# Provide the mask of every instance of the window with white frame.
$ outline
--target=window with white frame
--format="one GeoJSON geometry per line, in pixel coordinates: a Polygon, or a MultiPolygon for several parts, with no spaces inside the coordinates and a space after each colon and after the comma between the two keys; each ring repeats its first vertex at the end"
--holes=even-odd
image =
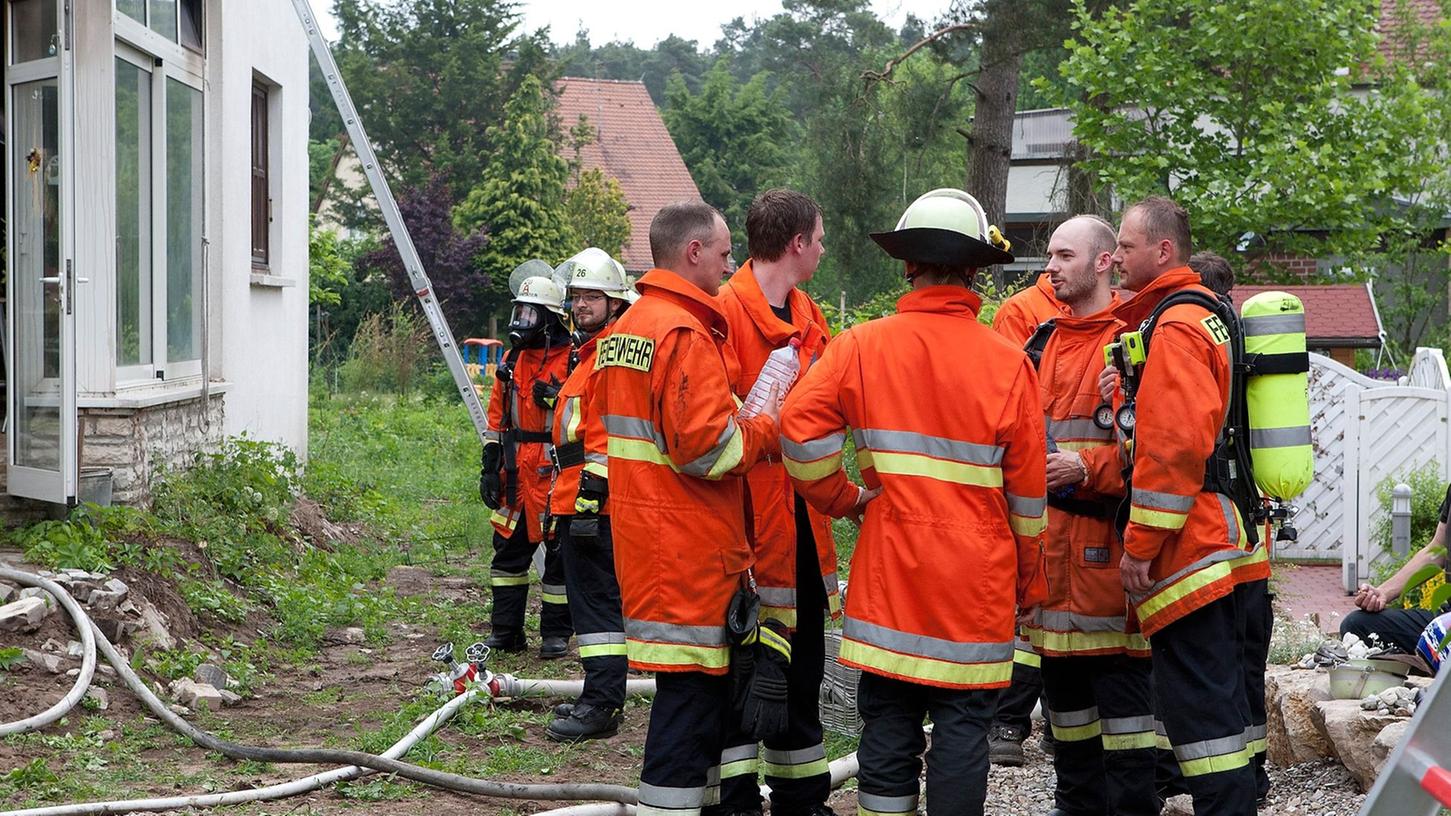
{"type": "Polygon", "coordinates": [[[115,57],[116,289],[115,360],[118,384],[193,376],[200,373],[204,197],[204,126],[201,0],[117,0],[115,22],[117,40],[115,57]]]}

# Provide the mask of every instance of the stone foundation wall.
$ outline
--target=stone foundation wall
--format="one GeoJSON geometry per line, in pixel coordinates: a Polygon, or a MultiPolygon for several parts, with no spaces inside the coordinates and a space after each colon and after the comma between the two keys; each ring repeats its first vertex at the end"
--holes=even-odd
{"type": "Polygon", "coordinates": [[[113,472],[113,503],[145,506],[151,502],[150,485],[153,477],[160,468],[184,469],[191,464],[193,453],[218,447],[223,438],[224,395],[209,396],[205,407],[200,397],[141,409],[83,409],[80,414],[82,468],[95,466],[110,467],[113,472]]]}

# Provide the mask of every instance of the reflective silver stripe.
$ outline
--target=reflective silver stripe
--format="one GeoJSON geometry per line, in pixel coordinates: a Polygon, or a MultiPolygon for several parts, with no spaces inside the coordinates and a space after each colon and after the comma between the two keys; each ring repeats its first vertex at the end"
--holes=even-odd
{"type": "Polygon", "coordinates": [[[674,809],[701,808],[705,795],[705,787],[669,787],[652,785],[641,781],[638,796],[640,805],[674,809]]]}
{"type": "Polygon", "coordinates": [[[723,750],[721,756],[721,765],[739,761],[758,758],[758,744],[753,743],[728,747],[723,750]]]}
{"type": "Polygon", "coordinates": [[[1185,496],[1148,490],[1133,486],[1131,494],[1132,503],[1146,508],[1166,511],[1176,513],[1187,513],[1191,510],[1195,500],[1195,495],[1185,496]]]}
{"type": "Polygon", "coordinates": [[[1248,740],[1264,740],[1267,736],[1267,727],[1264,723],[1259,725],[1253,725],[1248,728],[1245,733],[1248,740]]]}
{"type": "Polygon", "coordinates": [[[1153,724],[1156,735],[1167,737],[1167,733],[1166,728],[1162,720],[1156,717],[1153,720],[1153,724]]]}
{"type": "Polygon", "coordinates": [[[1310,425],[1303,426],[1261,429],[1250,429],[1250,444],[1252,448],[1272,448],[1306,446],[1312,444],[1310,425]]]}
{"type": "Polygon", "coordinates": [[[620,415],[603,415],[602,424],[609,435],[634,438],[654,442],[659,449],[664,450],[663,438],[658,434],[653,423],[645,419],[620,415]]]}
{"type": "Polygon", "coordinates": [[[518,428],[522,423],[519,408],[519,391],[518,387],[511,389],[511,400],[510,411],[511,423],[514,428],[518,428]]]}
{"type": "Polygon", "coordinates": [[[960,663],[984,663],[1010,661],[1013,655],[1013,641],[995,643],[957,642],[897,631],[848,616],[843,627],[843,637],[903,654],[960,663]]]}
{"type": "Polygon", "coordinates": [[[528,573],[527,569],[522,572],[510,572],[494,569],[490,569],[490,576],[496,578],[508,578],[527,577],[528,573]]]}
{"type": "Polygon", "coordinates": [[[1074,419],[1049,420],[1047,424],[1049,433],[1056,440],[1112,440],[1113,433],[1112,429],[1102,429],[1090,418],[1076,418],[1074,419]]]}
{"type": "Polygon", "coordinates": [[[823,585],[828,595],[837,594],[841,591],[837,573],[833,572],[823,576],[823,585]]]}
{"type": "Polygon", "coordinates": [[[725,626],[701,626],[665,623],[650,621],[641,621],[628,618],[624,620],[625,630],[629,638],[642,641],[707,646],[723,646],[728,644],[725,626]]]}
{"type": "Polygon", "coordinates": [[[1124,632],[1126,628],[1126,616],[1092,616],[1061,610],[1040,610],[1039,622],[1042,628],[1059,631],[1094,632],[1124,632]]]}
{"type": "Polygon", "coordinates": [[[1006,493],[1007,504],[1010,512],[1017,515],[1032,518],[1042,517],[1046,510],[1046,497],[1037,497],[1033,498],[1018,496],[1011,493],[1006,493]]]}
{"type": "Polygon", "coordinates": [[[576,635],[577,644],[582,647],[596,645],[624,644],[626,641],[625,632],[596,632],[576,635]]]}
{"type": "Polygon", "coordinates": [[[563,585],[541,584],[541,588],[542,592],[555,595],[566,595],[566,587],[563,585]]]}
{"type": "Polygon", "coordinates": [[[585,462],[601,465],[608,465],[608,458],[607,454],[595,452],[586,452],[584,455],[585,462]]]}
{"type": "Polygon", "coordinates": [[[1054,726],[1062,728],[1069,728],[1090,725],[1100,720],[1099,712],[1096,706],[1086,709],[1063,712],[1048,710],[1048,716],[1050,723],[1054,726]]]}
{"type": "Polygon", "coordinates": [[[885,796],[873,794],[859,790],[857,797],[859,805],[864,809],[877,813],[891,814],[908,813],[915,813],[919,799],[919,795],[893,796],[885,796]]]}
{"type": "Polygon", "coordinates": [[[1236,549],[1219,550],[1179,570],[1171,575],[1156,583],[1148,592],[1141,595],[1130,593],[1130,598],[1145,598],[1174,583],[1185,576],[1218,562],[1248,557],[1258,551],[1258,547],[1253,551],[1247,551],[1236,549]]]}
{"type": "Polygon", "coordinates": [[[1236,510],[1231,500],[1223,494],[1215,494],[1226,522],[1227,536],[1229,544],[1238,545],[1240,540],[1240,533],[1236,510]]]}
{"type": "Polygon", "coordinates": [[[1305,333],[1305,314],[1297,313],[1244,317],[1242,321],[1245,337],[1293,333],[1305,333]]]}
{"type": "Polygon", "coordinates": [[[502,434],[500,430],[489,429],[485,434],[486,444],[493,443],[502,443],[502,434]]]}
{"type": "Polygon", "coordinates": [[[1244,732],[1226,737],[1173,746],[1173,750],[1177,760],[1184,762],[1235,753],[1245,749],[1248,741],[1244,732]]]}
{"type": "Polygon", "coordinates": [[[698,477],[704,477],[711,473],[716,464],[725,453],[733,438],[739,431],[735,418],[731,415],[728,419],[727,425],[718,438],[717,443],[706,453],[681,467],[681,472],[698,477]]]}
{"type": "Polygon", "coordinates": [[[758,586],[757,591],[763,605],[778,607],[796,607],[796,590],[792,588],[786,588],[758,586]]]}
{"type": "Polygon", "coordinates": [[[764,748],[760,757],[767,763],[778,765],[799,765],[826,759],[826,752],[823,744],[817,744],[803,749],[787,750],[779,750],[764,748]]]}
{"type": "Polygon", "coordinates": [[[1127,717],[1109,718],[1102,718],[1103,731],[1107,734],[1131,734],[1148,732],[1154,730],[1155,726],[1154,718],[1149,715],[1127,717]]]}
{"type": "Polygon", "coordinates": [[[820,459],[841,452],[844,446],[845,433],[836,433],[825,437],[799,443],[791,441],[783,436],[781,440],[782,453],[787,457],[802,462],[820,459]]]}
{"type": "Polygon", "coordinates": [[[565,400],[560,422],[560,426],[564,442],[570,442],[575,441],[575,437],[571,436],[570,431],[570,425],[575,413],[575,403],[580,399],[577,397],[573,397],[565,400]]]}
{"type": "Polygon", "coordinates": [[[863,429],[853,435],[863,441],[868,449],[886,452],[913,453],[980,466],[1000,466],[1005,452],[1004,447],[974,443],[907,431],[863,429]]]}

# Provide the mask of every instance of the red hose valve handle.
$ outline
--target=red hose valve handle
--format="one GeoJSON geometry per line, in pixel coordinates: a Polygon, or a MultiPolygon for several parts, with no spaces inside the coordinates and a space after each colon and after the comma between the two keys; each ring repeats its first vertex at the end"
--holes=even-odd
{"type": "Polygon", "coordinates": [[[1422,777],[1420,783],[1423,789],[1435,798],[1442,806],[1451,807],[1451,771],[1439,766],[1431,766],[1422,777]]]}

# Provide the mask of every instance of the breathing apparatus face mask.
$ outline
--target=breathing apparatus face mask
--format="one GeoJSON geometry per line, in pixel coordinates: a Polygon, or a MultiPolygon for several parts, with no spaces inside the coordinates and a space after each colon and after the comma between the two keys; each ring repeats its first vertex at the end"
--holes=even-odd
{"type": "Polygon", "coordinates": [[[545,323],[542,307],[535,304],[525,303],[514,303],[508,327],[510,346],[527,347],[533,345],[542,338],[542,333],[545,323]]]}

